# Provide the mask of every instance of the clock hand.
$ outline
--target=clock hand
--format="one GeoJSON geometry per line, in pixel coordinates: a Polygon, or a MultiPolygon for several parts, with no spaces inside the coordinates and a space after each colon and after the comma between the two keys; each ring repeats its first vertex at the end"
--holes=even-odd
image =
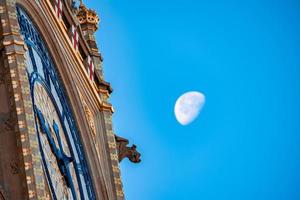
{"type": "Polygon", "coordinates": [[[59,149],[57,148],[54,140],[49,129],[49,126],[40,110],[36,107],[35,106],[35,110],[37,111],[38,116],[41,126],[42,132],[46,133],[47,138],[50,144],[52,150],[56,157],[65,161],[67,164],[73,161],[74,160],[72,157],[68,157],[63,151],[62,144],[60,139],[58,125],[53,120],[53,128],[57,139],[59,144],[59,149]]]}
{"type": "MultiPolygon", "coordinates": [[[[34,110],[37,115],[38,120],[37,124],[38,123],[41,130],[42,134],[45,134],[46,132],[47,138],[48,140],[50,144],[50,148],[53,153],[55,154],[55,150],[51,144],[52,144],[49,140],[51,138],[47,137],[49,136],[49,126],[47,126],[45,119],[42,113],[37,107],[38,106],[34,105],[34,110]]],[[[53,198],[56,200],[57,200],[56,194],[54,193],[54,189],[51,183],[50,186],[50,187],[53,192],[53,198]]],[[[50,179],[51,179],[49,173],[48,169],[46,172],[47,173],[47,177],[50,179]]]]}
{"type": "Polygon", "coordinates": [[[70,171],[69,166],[68,168],[69,163],[74,161],[73,157],[70,157],[65,154],[63,150],[61,139],[59,134],[59,130],[58,126],[54,120],[53,119],[53,124],[52,126],[56,136],[60,148],[57,155],[57,160],[59,164],[59,168],[62,173],[68,187],[71,188],[72,194],[75,200],[76,199],[76,193],[74,189],[74,185],[72,180],[70,171]]]}
{"type": "Polygon", "coordinates": [[[64,149],[62,147],[62,144],[60,138],[59,132],[59,128],[54,119],[53,121],[53,125],[52,126],[55,133],[56,137],[57,138],[60,149],[64,149]]]}
{"type": "Polygon", "coordinates": [[[59,145],[60,149],[58,148],[57,147],[49,129],[49,126],[44,117],[41,111],[35,106],[35,108],[41,127],[42,132],[45,134],[50,145],[51,150],[55,156],[57,160],[59,167],[59,168],[61,172],[65,178],[68,185],[69,185],[69,180],[66,179],[67,175],[67,165],[71,162],[74,160],[63,153],[65,152],[62,151],[62,146],[61,142],[59,138],[59,131],[58,127],[56,123],[54,123],[53,128],[55,133],[58,140],[59,145]]]}
{"type": "Polygon", "coordinates": [[[59,130],[58,126],[54,120],[53,121],[53,128],[57,139],[59,144],[59,148],[61,152],[61,157],[64,161],[67,165],[68,164],[74,160],[73,158],[66,155],[63,150],[61,139],[59,134],[59,130]]]}
{"type": "Polygon", "coordinates": [[[52,153],[53,152],[56,156],[58,152],[58,148],[57,148],[54,140],[49,129],[49,126],[44,117],[41,111],[35,106],[35,109],[38,116],[41,127],[43,133],[45,133],[49,142],[51,149],[52,153]]]}
{"type": "Polygon", "coordinates": [[[74,161],[73,157],[69,157],[63,152],[62,145],[59,135],[59,131],[58,126],[54,120],[53,128],[59,144],[60,149],[58,148],[57,147],[49,129],[49,126],[44,117],[41,111],[35,106],[34,108],[37,114],[41,127],[42,132],[46,134],[51,150],[55,156],[58,164],[59,169],[65,180],[68,187],[71,188],[74,199],[78,199],[76,197],[76,193],[74,190],[74,185],[72,181],[71,174],[69,170],[68,166],[70,162],[74,161]]]}
{"type": "Polygon", "coordinates": [[[34,108],[36,112],[41,126],[42,132],[48,132],[49,130],[47,126],[46,127],[46,122],[44,117],[40,110],[35,106],[34,107],[34,108]]]}
{"type": "Polygon", "coordinates": [[[58,164],[59,162],[59,167],[65,179],[68,186],[69,188],[70,186],[71,183],[72,185],[72,181],[70,172],[68,167],[69,163],[74,161],[74,159],[73,158],[66,155],[63,150],[62,145],[61,139],[59,135],[59,130],[58,126],[54,120],[53,119],[53,124],[52,126],[56,136],[57,140],[58,140],[59,148],[58,152],[56,156],[57,156],[58,164]]]}
{"type": "Polygon", "coordinates": [[[67,162],[67,164],[73,161],[74,160],[73,158],[66,155],[63,150],[61,139],[59,134],[59,130],[58,126],[54,120],[53,121],[53,126],[52,126],[55,133],[56,137],[58,141],[59,147],[62,152],[62,157],[65,162],[67,162]]]}

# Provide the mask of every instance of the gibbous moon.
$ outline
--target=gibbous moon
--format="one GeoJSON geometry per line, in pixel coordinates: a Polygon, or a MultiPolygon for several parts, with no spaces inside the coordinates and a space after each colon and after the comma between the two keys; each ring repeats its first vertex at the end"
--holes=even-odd
{"type": "Polygon", "coordinates": [[[196,119],[199,114],[205,103],[205,95],[199,92],[193,91],[185,93],[178,98],[175,104],[174,111],[177,121],[182,125],[187,125],[189,124],[196,119]]]}

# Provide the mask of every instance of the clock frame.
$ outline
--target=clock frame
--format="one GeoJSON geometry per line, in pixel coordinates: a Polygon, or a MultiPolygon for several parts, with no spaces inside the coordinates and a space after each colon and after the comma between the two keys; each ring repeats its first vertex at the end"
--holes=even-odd
{"type": "MultiPolygon", "coordinates": [[[[95,195],[92,183],[91,178],[85,158],[85,156],[74,118],[72,114],[72,110],[69,105],[65,90],[61,82],[55,66],[44,42],[33,22],[26,12],[22,8],[17,7],[18,20],[20,25],[20,31],[27,46],[26,59],[27,63],[26,68],[30,85],[30,91],[33,102],[36,127],[36,131],[39,137],[46,133],[45,126],[52,127],[50,132],[54,137],[55,129],[55,124],[60,135],[65,135],[63,140],[65,148],[63,151],[66,161],[69,165],[73,165],[73,173],[68,175],[65,181],[69,179],[69,183],[66,184],[68,188],[72,191],[72,199],[95,199],[95,195]],[[52,111],[57,115],[55,120],[51,122],[50,115],[45,113],[46,109],[41,107],[41,104],[36,104],[35,99],[37,98],[36,87],[40,87],[40,91],[44,91],[43,96],[50,105],[52,105],[52,111]],[[43,116],[48,123],[41,123],[43,116]],[[70,180],[77,184],[70,184],[70,180]]],[[[42,142],[48,142],[49,149],[46,151],[54,151],[50,144],[49,139],[43,141],[39,138],[39,144],[45,172],[51,193],[53,193],[54,189],[49,173],[49,168],[47,173],[47,163],[45,151],[46,146],[42,146],[42,142]]],[[[60,158],[59,157],[58,153],[52,153],[54,156],[52,163],[56,160],[59,171],[55,171],[58,173],[58,177],[65,177],[62,169],[68,165],[63,163],[64,159],[60,158]]],[[[56,147],[61,146],[59,140],[62,138],[54,139],[56,147]]],[[[54,191],[54,195],[53,199],[57,199],[54,191]]]]}

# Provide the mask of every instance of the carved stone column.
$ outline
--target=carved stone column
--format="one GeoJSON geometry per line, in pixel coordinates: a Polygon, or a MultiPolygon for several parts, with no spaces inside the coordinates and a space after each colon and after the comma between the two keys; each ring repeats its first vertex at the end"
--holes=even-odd
{"type": "Polygon", "coordinates": [[[25,67],[25,60],[24,55],[26,48],[20,34],[19,24],[17,19],[16,0],[0,0],[0,16],[1,20],[0,29],[0,36],[1,40],[0,50],[1,54],[0,61],[0,72],[1,76],[0,87],[0,174],[0,184],[2,191],[0,198],[15,199],[40,199],[45,198],[45,187],[40,155],[39,153],[37,140],[34,127],[34,121],[31,101],[29,84],[25,67]]]}
{"type": "Polygon", "coordinates": [[[118,156],[115,139],[113,131],[112,122],[112,115],[114,111],[112,105],[108,101],[110,95],[112,91],[110,84],[104,80],[102,65],[103,60],[97,46],[95,38],[95,33],[98,28],[99,18],[97,14],[94,10],[88,9],[86,7],[81,1],[77,14],[77,17],[84,35],[85,39],[89,46],[90,50],[90,55],[93,60],[95,67],[95,76],[97,77],[95,81],[101,101],[101,117],[104,122],[104,133],[107,141],[113,176],[113,186],[115,187],[116,195],[116,200],[123,200],[124,198],[123,187],[120,174],[118,156]]]}

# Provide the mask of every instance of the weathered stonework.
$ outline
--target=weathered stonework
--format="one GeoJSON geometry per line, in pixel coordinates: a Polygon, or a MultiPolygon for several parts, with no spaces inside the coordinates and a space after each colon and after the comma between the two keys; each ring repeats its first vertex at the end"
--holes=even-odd
{"type": "Polygon", "coordinates": [[[80,136],[89,170],[92,176],[96,199],[113,200],[125,200],[121,181],[118,152],[112,122],[113,107],[109,102],[109,97],[112,91],[110,84],[105,81],[102,68],[103,59],[98,50],[94,34],[98,27],[99,18],[95,12],[88,9],[82,4],[79,10],[71,6],[72,0],[63,1],[62,19],[58,19],[54,7],[56,0],[0,0],[0,112],[0,199],[24,200],[29,199],[51,199],[42,163],[35,126],[35,118],[26,67],[25,53],[28,49],[21,37],[16,8],[17,5],[28,12],[34,22],[47,46],[65,90],[71,107],[80,136]],[[95,66],[95,81],[91,81],[86,72],[86,61],[87,55],[91,57],[95,66]],[[70,29],[72,25],[78,27],[79,40],[78,41],[79,47],[78,51],[74,50],[70,36],[70,29]]]}
{"type": "MultiPolygon", "coordinates": [[[[34,129],[34,125],[31,101],[27,76],[25,68],[25,61],[24,57],[25,47],[21,37],[20,37],[16,11],[16,1],[10,0],[8,1],[1,1],[0,7],[1,29],[1,61],[3,64],[1,68],[2,73],[5,78],[5,89],[2,91],[6,96],[10,114],[8,118],[2,125],[7,132],[1,139],[1,145],[3,149],[1,155],[3,175],[0,184],[4,184],[3,195],[10,199],[42,199],[45,195],[44,190],[43,179],[37,179],[42,176],[40,160],[36,137],[34,129]],[[19,178],[19,182],[21,188],[11,183],[19,178]],[[5,148],[9,145],[9,141],[13,142],[10,147],[5,148]],[[25,167],[25,163],[32,163],[32,164],[25,167]],[[7,158],[4,157],[4,152],[11,155],[6,155],[7,158]],[[39,180],[39,186],[35,183],[39,180]],[[15,151],[10,151],[13,147],[15,151]]],[[[5,106],[3,102],[1,106],[5,106]]]]}
{"type": "Polygon", "coordinates": [[[120,176],[121,178],[120,170],[116,170],[117,169],[119,169],[119,166],[118,153],[117,151],[115,137],[112,128],[112,113],[108,111],[103,111],[105,121],[105,125],[107,132],[107,138],[109,146],[111,162],[112,168],[115,169],[114,171],[113,169],[114,182],[117,193],[117,199],[124,199],[123,187],[122,182],[120,176]]]}

